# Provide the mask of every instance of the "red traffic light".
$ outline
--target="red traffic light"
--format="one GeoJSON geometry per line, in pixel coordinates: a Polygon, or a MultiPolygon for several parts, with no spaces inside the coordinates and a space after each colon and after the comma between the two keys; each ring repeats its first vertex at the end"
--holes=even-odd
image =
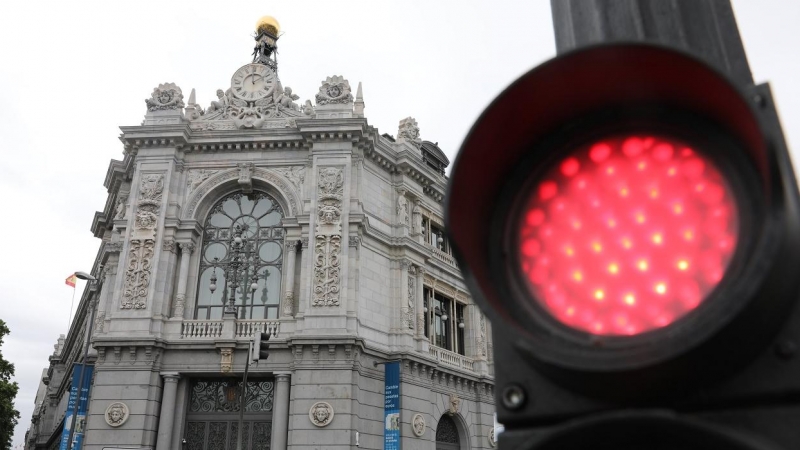
{"type": "MultiPolygon", "coordinates": [[[[471,291],[493,321],[501,323],[522,357],[545,364],[558,381],[598,392],[620,380],[592,375],[634,373],[645,382],[678,389],[703,377],[720,377],[752,356],[784,318],[794,299],[766,294],[771,274],[760,261],[774,261],[779,250],[774,240],[788,224],[781,217],[787,190],[794,186],[792,170],[770,146],[759,119],[739,89],[706,64],[675,50],[645,44],[618,44],[582,49],[553,59],[519,78],[488,107],[466,138],[454,165],[445,207],[448,234],[471,291]],[[735,349],[726,342],[746,338],[751,340],[735,349]],[[696,373],[702,362],[710,368],[696,373]]],[[[665,390],[649,389],[653,394],[666,395],[665,390]]],[[[638,389],[634,384],[613,392],[638,389]]]]}
{"type": "Polygon", "coordinates": [[[528,198],[522,202],[518,224],[517,246],[520,271],[533,298],[562,324],[597,335],[634,335],[669,325],[697,307],[721,280],[736,247],[738,228],[738,212],[732,191],[714,162],[684,141],[665,136],[623,134],[588,143],[558,160],[529,186],[528,198]]]}

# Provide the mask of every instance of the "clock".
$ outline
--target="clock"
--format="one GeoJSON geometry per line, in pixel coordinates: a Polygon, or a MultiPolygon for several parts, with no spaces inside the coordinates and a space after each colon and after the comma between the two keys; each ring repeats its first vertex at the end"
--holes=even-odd
{"type": "Polygon", "coordinates": [[[262,99],[273,94],[276,84],[277,78],[274,71],[267,66],[260,64],[247,64],[236,71],[233,76],[231,82],[231,91],[237,97],[243,100],[250,101],[254,101],[262,99]]]}

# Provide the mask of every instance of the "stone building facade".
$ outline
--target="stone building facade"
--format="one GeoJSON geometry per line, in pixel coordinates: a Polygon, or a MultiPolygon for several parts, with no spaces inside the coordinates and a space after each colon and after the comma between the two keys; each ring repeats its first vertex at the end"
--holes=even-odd
{"type": "Polygon", "coordinates": [[[84,448],[232,449],[240,413],[237,394],[252,338],[262,331],[271,334],[269,359],[250,366],[243,428],[246,449],[383,449],[384,364],[399,360],[401,401],[400,432],[402,449],[481,449],[495,447],[493,431],[494,391],[490,325],[471,300],[443,234],[442,202],[447,180],[443,172],[449,161],[435,143],[421,140],[415,119],[402,119],[395,138],[368,124],[360,83],[354,93],[347,78],[327,76],[312,100],[297,104],[298,97],[277,77],[277,67],[263,51],[254,62],[235,69],[229,86],[217,92],[218,99],[204,109],[172,83],[160,84],[146,101],[147,109],[142,125],[122,127],[123,160],[112,160],[105,181],[109,198],[92,223],[92,232],[102,241],[92,273],[99,281],[88,286],[68,334],[60,338],[41,383],[26,449],[58,449],[65,420],[73,363],[82,361],[92,308],[96,308],[88,360],[94,366],[84,438],[84,448]]]}

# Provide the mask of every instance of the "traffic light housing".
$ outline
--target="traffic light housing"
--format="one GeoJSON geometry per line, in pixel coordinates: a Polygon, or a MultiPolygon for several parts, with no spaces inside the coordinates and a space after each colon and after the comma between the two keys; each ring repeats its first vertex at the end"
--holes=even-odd
{"type": "Polygon", "coordinates": [[[799,418],[800,370],[795,353],[800,337],[799,280],[794,268],[800,264],[800,208],[795,177],[767,86],[736,86],[704,63],[675,50],[644,44],[616,44],[586,48],[555,58],[525,74],[497,97],[473,126],[455,161],[446,202],[446,229],[473,297],[494,323],[498,420],[507,427],[500,440],[509,448],[579,448],[599,439],[615,448],[800,448],[800,436],[786,423],[799,418]],[[635,438],[648,429],[649,447],[635,438]]]}
{"type": "Polygon", "coordinates": [[[266,361],[269,356],[269,341],[271,334],[267,332],[260,332],[255,334],[254,339],[253,352],[252,357],[252,361],[256,362],[259,361],[266,361]]]}

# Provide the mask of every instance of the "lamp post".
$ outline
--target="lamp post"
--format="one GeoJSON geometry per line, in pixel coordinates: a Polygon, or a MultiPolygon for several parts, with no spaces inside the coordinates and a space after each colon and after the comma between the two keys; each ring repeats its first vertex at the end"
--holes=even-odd
{"type": "MultiPolygon", "coordinates": [[[[229,290],[224,313],[236,315],[235,296],[241,282],[246,283],[245,273],[252,263],[253,268],[252,281],[249,287],[253,293],[258,289],[258,267],[254,261],[251,261],[253,250],[251,245],[243,234],[246,230],[246,226],[238,225],[235,225],[233,235],[230,242],[231,255],[227,262],[222,264],[224,268],[225,280],[227,281],[229,290]]],[[[215,271],[216,266],[210,280],[209,290],[213,293],[217,287],[216,283],[217,279],[215,271]]],[[[219,259],[215,257],[215,263],[219,263],[219,259]]]]}
{"type": "MultiPolygon", "coordinates": [[[[252,296],[258,288],[258,266],[252,245],[244,234],[247,230],[247,225],[236,224],[234,228],[230,244],[230,257],[226,262],[221,264],[224,268],[225,279],[228,284],[228,296],[224,314],[236,316],[236,307],[235,302],[236,292],[240,285],[248,283],[246,273],[252,265],[252,280],[249,286],[252,296]]],[[[243,427],[244,411],[246,404],[247,382],[248,369],[252,359],[252,341],[247,354],[240,397],[239,423],[237,434],[236,449],[241,450],[243,443],[243,427]]],[[[213,293],[216,289],[217,276],[214,270],[210,281],[209,290],[213,293]]],[[[215,258],[215,263],[219,264],[219,260],[215,258]]]]}
{"type": "MultiPolygon", "coordinates": [[[[91,338],[95,319],[96,305],[91,305],[90,319],[88,325],[88,332],[86,336],[86,340],[84,346],[84,353],[81,367],[79,373],[79,379],[75,402],[73,408],[69,435],[67,445],[67,450],[73,449],[73,440],[76,426],[77,416],[84,379],[84,373],[89,347],[91,343],[91,338]]],[[[85,272],[78,271],[74,274],[78,278],[99,285],[98,279],[91,275],[85,272]]],[[[95,297],[90,300],[95,303],[95,297]]]]}

